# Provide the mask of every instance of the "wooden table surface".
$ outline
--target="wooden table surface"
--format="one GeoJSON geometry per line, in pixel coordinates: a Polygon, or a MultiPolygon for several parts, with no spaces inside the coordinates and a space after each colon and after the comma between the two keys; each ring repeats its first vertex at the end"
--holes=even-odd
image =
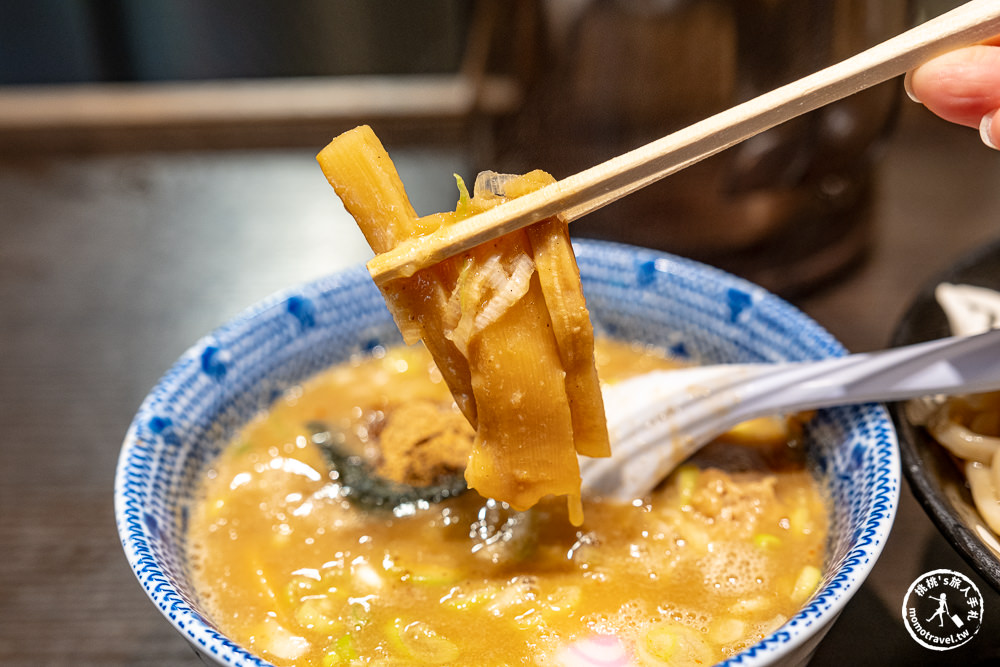
{"type": "MultiPolygon", "coordinates": [[[[252,303],[280,289],[367,259],[368,249],[313,162],[313,149],[18,156],[0,158],[0,466],[0,664],[10,666],[65,665],[196,665],[199,660],[144,595],[127,566],[113,523],[112,488],[118,449],[132,415],[150,387],[190,343],[252,303]]],[[[897,318],[921,284],[965,252],[1000,235],[1000,154],[983,148],[972,130],[952,128],[911,106],[886,151],[876,214],[875,240],[869,261],[845,280],[796,302],[856,352],[885,346],[897,318]]],[[[906,633],[899,616],[905,590],[920,573],[940,567],[973,572],[942,539],[904,486],[895,529],[878,564],[819,650],[813,665],[968,664],[1000,660],[1000,596],[973,575],[985,596],[985,624],[975,639],[963,648],[941,654],[921,648],[906,633]]],[[[393,152],[419,211],[428,212],[454,203],[452,173],[464,165],[460,151],[406,149],[393,152]]]]}

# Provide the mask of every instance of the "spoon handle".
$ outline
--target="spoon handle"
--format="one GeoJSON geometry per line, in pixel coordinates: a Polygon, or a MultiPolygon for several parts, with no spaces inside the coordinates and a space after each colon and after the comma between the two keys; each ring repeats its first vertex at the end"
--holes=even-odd
{"type": "Polygon", "coordinates": [[[947,50],[981,41],[1000,32],[1000,3],[995,0],[972,0],[951,11],[926,22],[839,63],[764,94],[655,141],[518,198],[380,254],[368,262],[369,272],[377,283],[411,275],[421,269],[497,237],[557,214],[569,222],[774,126],[896,76],[947,50]]]}
{"type": "Polygon", "coordinates": [[[898,348],[819,361],[776,365],[771,373],[762,370],[761,375],[739,386],[731,420],[739,420],[776,411],[785,413],[822,407],[871,402],[885,402],[935,394],[972,393],[1000,389],[1000,328],[973,336],[950,337],[898,348]]]}
{"type": "Polygon", "coordinates": [[[613,452],[612,458],[580,460],[586,492],[626,500],[647,494],[671,470],[713,438],[747,419],[774,414],[789,414],[810,409],[871,402],[891,401],[941,393],[971,393],[1000,389],[1000,329],[973,336],[947,338],[882,351],[814,361],[767,364],[745,364],[698,367],[689,370],[653,372],[620,383],[606,399],[613,452]]]}

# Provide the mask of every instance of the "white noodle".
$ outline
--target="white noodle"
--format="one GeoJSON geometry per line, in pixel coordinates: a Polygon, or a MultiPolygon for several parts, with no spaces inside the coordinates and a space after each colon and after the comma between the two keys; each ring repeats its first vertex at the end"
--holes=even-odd
{"type": "Polygon", "coordinates": [[[994,489],[1000,489],[1000,449],[998,449],[990,463],[990,471],[991,479],[994,489]]]}
{"type": "Polygon", "coordinates": [[[972,430],[956,420],[953,413],[954,401],[949,401],[930,417],[926,426],[933,437],[955,455],[962,459],[975,461],[983,464],[989,465],[997,451],[1000,450],[1000,438],[983,435],[972,430]]]}
{"type": "Polygon", "coordinates": [[[986,524],[996,533],[1000,533],[1000,499],[993,484],[990,466],[971,461],[966,463],[965,472],[976,507],[986,524]]]}
{"type": "MultiPolygon", "coordinates": [[[[976,508],[986,524],[996,533],[1000,534],[1000,439],[985,432],[995,433],[1000,425],[1000,404],[997,393],[961,397],[918,399],[908,402],[907,415],[914,423],[924,425],[930,434],[954,455],[965,460],[964,471],[976,508]]],[[[935,291],[936,299],[945,312],[954,335],[972,335],[1000,326],[1000,294],[990,289],[974,286],[943,283],[935,291]]]]}

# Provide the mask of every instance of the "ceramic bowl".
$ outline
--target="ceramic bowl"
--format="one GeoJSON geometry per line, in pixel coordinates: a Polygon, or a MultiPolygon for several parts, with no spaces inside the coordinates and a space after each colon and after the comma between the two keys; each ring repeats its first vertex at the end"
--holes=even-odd
{"type": "MultiPolygon", "coordinates": [[[[976,509],[963,474],[949,454],[920,427],[910,423],[902,403],[890,405],[890,410],[898,429],[903,469],[914,495],[947,540],[962,556],[995,590],[1000,591],[1000,538],[985,525],[976,509]]],[[[942,282],[974,285],[1000,291],[1000,241],[974,251],[929,281],[915,297],[894,331],[892,345],[902,345],[942,337],[950,334],[948,322],[934,295],[934,288],[942,282]]]]}
{"type": "MultiPolygon", "coordinates": [[[[232,433],[290,386],[360,350],[401,340],[381,298],[363,266],[279,294],[254,307],[199,341],[171,368],[143,402],[125,438],[117,470],[115,500],[117,525],[128,561],[153,603],[206,661],[226,665],[267,665],[220,633],[191,586],[185,554],[185,529],[189,505],[203,471],[232,433]]],[[[815,322],[762,288],[704,265],[654,251],[600,242],[577,242],[576,249],[592,319],[599,334],[661,345],[676,355],[700,363],[800,360],[844,354],[842,346],[815,322]]],[[[725,663],[732,665],[803,664],[849,599],[856,593],[873,566],[887,538],[896,512],[900,479],[898,451],[891,421],[882,406],[869,405],[821,411],[808,430],[809,465],[828,491],[832,516],[823,583],[811,601],[779,630],[725,663]]]]}

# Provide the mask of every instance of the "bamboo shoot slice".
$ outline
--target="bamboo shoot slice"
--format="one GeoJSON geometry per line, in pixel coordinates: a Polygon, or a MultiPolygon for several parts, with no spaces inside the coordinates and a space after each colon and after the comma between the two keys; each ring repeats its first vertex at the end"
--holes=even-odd
{"type": "MultiPolygon", "coordinates": [[[[361,126],[337,136],[316,157],[328,180],[376,253],[384,252],[411,238],[428,233],[442,223],[442,218],[433,216],[418,219],[390,157],[370,127],[361,126]]],[[[457,265],[454,259],[419,272],[411,277],[393,281],[381,287],[386,303],[407,343],[412,344],[421,337],[452,392],[459,407],[473,426],[477,423],[476,408],[472,393],[470,372],[465,358],[448,339],[432,334],[452,325],[448,301],[457,277],[457,265]]]]}
{"type": "MultiPolygon", "coordinates": [[[[464,413],[477,430],[477,439],[466,470],[467,481],[483,495],[504,501],[517,509],[527,509],[545,495],[568,495],[572,523],[582,523],[578,454],[606,456],[609,452],[603,404],[593,359],[593,335],[565,222],[554,218],[496,240],[403,279],[383,285],[383,295],[407,342],[423,339],[464,413]]],[[[377,254],[552,181],[546,173],[536,172],[507,181],[510,191],[503,196],[486,193],[470,198],[463,187],[457,211],[417,218],[388,154],[369,127],[359,127],[337,138],[317,156],[323,171],[377,254]]]]}
{"type": "MultiPolygon", "coordinates": [[[[568,495],[573,503],[579,496],[580,476],[573,438],[572,420],[566,393],[565,376],[551,329],[551,321],[536,273],[525,295],[494,322],[476,332],[469,342],[469,360],[479,417],[476,442],[466,470],[466,481],[484,496],[503,500],[519,511],[529,508],[546,495],[568,495]]],[[[518,255],[530,251],[526,235],[521,231],[502,237],[501,264],[511,264],[518,255]]]]}
{"type": "MultiPolygon", "coordinates": [[[[573,423],[575,445],[579,454],[592,457],[610,457],[610,445],[601,390],[594,357],[594,335],[579,276],[579,270],[569,237],[568,224],[554,216],[526,228],[564,370],[566,374],[566,387],[573,423]]],[[[481,189],[494,192],[501,188],[506,198],[518,198],[556,181],[551,175],[538,169],[521,176],[514,176],[490,173],[480,175],[480,179],[487,178],[482,189],[477,178],[477,197],[481,189]]]]}
{"type": "Polygon", "coordinates": [[[541,285],[566,378],[565,383],[571,413],[576,450],[580,454],[592,457],[608,457],[611,453],[603,400],[594,357],[594,333],[582,291],[578,267],[571,245],[567,224],[557,218],[550,218],[527,228],[541,285]]]}

